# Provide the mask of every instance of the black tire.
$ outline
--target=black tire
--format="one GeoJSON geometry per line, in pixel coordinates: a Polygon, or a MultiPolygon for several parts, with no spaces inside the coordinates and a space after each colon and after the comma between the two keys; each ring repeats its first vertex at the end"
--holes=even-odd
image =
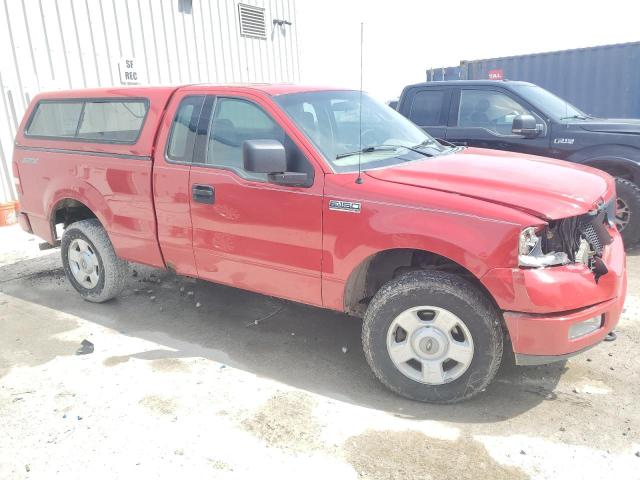
{"type": "Polygon", "coordinates": [[[410,272],[388,282],[375,295],[364,316],[362,338],[365,355],[370,366],[377,378],[386,386],[403,397],[430,403],[456,403],[470,398],[484,390],[494,377],[500,365],[503,351],[503,335],[499,313],[486,295],[470,282],[453,274],[429,271],[410,272]],[[405,310],[422,305],[444,308],[455,315],[464,323],[471,335],[474,347],[473,357],[466,371],[458,378],[450,382],[437,385],[421,383],[406,376],[393,363],[387,349],[387,333],[394,319],[405,310]]]}
{"type": "Polygon", "coordinates": [[[628,215],[628,222],[624,228],[620,231],[625,247],[631,247],[640,241],[640,188],[636,184],[629,180],[617,177],[616,182],[617,197],[627,205],[629,210],[628,215]]]}
{"type": "Polygon", "coordinates": [[[97,303],[101,303],[116,297],[122,290],[128,277],[129,267],[127,262],[117,257],[112,244],[105,230],[97,219],[90,219],[76,222],[68,226],[62,235],[61,244],[62,261],[66,275],[72,285],[85,300],[97,303]],[[75,239],[81,239],[88,243],[97,258],[98,268],[98,282],[93,288],[87,288],[79,283],[72,272],[69,259],[69,249],[75,239]]]}

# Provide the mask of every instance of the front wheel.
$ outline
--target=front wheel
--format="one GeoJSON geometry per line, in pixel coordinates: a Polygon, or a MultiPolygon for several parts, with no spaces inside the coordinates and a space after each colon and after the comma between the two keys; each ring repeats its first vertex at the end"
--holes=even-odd
{"type": "Polygon", "coordinates": [[[70,282],[85,300],[98,303],[104,302],[118,295],[125,285],[128,271],[128,263],[117,257],[107,233],[98,220],[94,219],[89,219],[72,223],[65,231],[61,240],[61,248],[62,260],[65,272],[70,282]]]}
{"type": "Polygon", "coordinates": [[[432,403],[453,403],[470,398],[485,389],[495,375],[500,365],[503,351],[503,336],[499,313],[482,291],[459,276],[440,272],[420,271],[406,274],[385,284],[374,297],[365,314],[362,339],[367,360],[377,378],[390,389],[407,398],[432,403]]]}
{"type": "Polygon", "coordinates": [[[640,239],[640,188],[634,183],[629,180],[621,178],[616,178],[616,184],[617,198],[615,223],[622,237],[624,243],[626,247],[634,246],[640,239]]]}

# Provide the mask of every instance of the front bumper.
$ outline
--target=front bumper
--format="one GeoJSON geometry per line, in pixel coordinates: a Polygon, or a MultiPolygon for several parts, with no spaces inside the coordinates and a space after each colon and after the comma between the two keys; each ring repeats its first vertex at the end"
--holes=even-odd
{"type": "Polygon", "coordinates": [[[584,265],[573,265],[536,269],[494,269],[481,279],[504,311],[504,317],[518,364],[537,364],[560,360],[589,348],[600,342],[617,324],[623,309],[627,285],[624,247],[619,234],[615,233],[611,244],[604,249],[603,260],[609,271],[596,283],[592,272],[584,265]],[[596,330],[576,338],[570,338],[569,331],[574,324],[602,315],[602,324],[596,330]]]}

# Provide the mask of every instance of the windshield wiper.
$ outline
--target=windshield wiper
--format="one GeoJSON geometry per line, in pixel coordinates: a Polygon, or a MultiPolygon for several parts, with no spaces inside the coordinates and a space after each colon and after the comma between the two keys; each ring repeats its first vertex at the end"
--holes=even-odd
{"type": "Polygon", "coordinates": [[[390,145],[382,145],[380,146],[369,146],[357,151],[349,152],[336,155],[336,159],[339,159],[360,154],[364,153],[368,153],[376,151],[387,151],[396,150],[398,146],[390,145]]]}
{"type": "Polygon", "coordinates": [[[361,149],[363,150],[339,154],[336,156],[336,160],[350,156],[377,151],[389,151],[396,150],[402,148],[418,153],[426,157],[431,157],[434,155],[418,149],[421,147],[428,146],[428,143],[435,143],[430,140],[429,141],[412,147],[404,145],[384,144],[376,146],[371,146],[361,149]]]}
{"type": "Polygon", "coordinates": [[[559,120],[574,119],[578,119],[585,120],[593,118],[593,117],[586,115],[580,115],[576,114],[576,115],[562,117],[561,116],[559,120]]]}

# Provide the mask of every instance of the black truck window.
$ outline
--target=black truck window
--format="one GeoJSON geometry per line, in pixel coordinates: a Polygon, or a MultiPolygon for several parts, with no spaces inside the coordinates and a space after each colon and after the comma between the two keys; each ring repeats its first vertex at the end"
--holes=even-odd
{"type": "Polygon", "coordinates": [[[531,114],[528,110],[510,97],[500,92],[483,90],[469,90],[461,90],[460,104],[458,122],[458,127],[475,127],[484,128],[502,135],[512,135],[511,131],[513,120],[517,115],[526,114],[531,114]]]}
{"type": "Polygon", "coordinates": [[[443,105],[445,98],[445,90],[423,90],[414,95],[409,114],[409,118],[417,125],[422,126],[438,126],[443,124],[441,123],[443,105]]]}

